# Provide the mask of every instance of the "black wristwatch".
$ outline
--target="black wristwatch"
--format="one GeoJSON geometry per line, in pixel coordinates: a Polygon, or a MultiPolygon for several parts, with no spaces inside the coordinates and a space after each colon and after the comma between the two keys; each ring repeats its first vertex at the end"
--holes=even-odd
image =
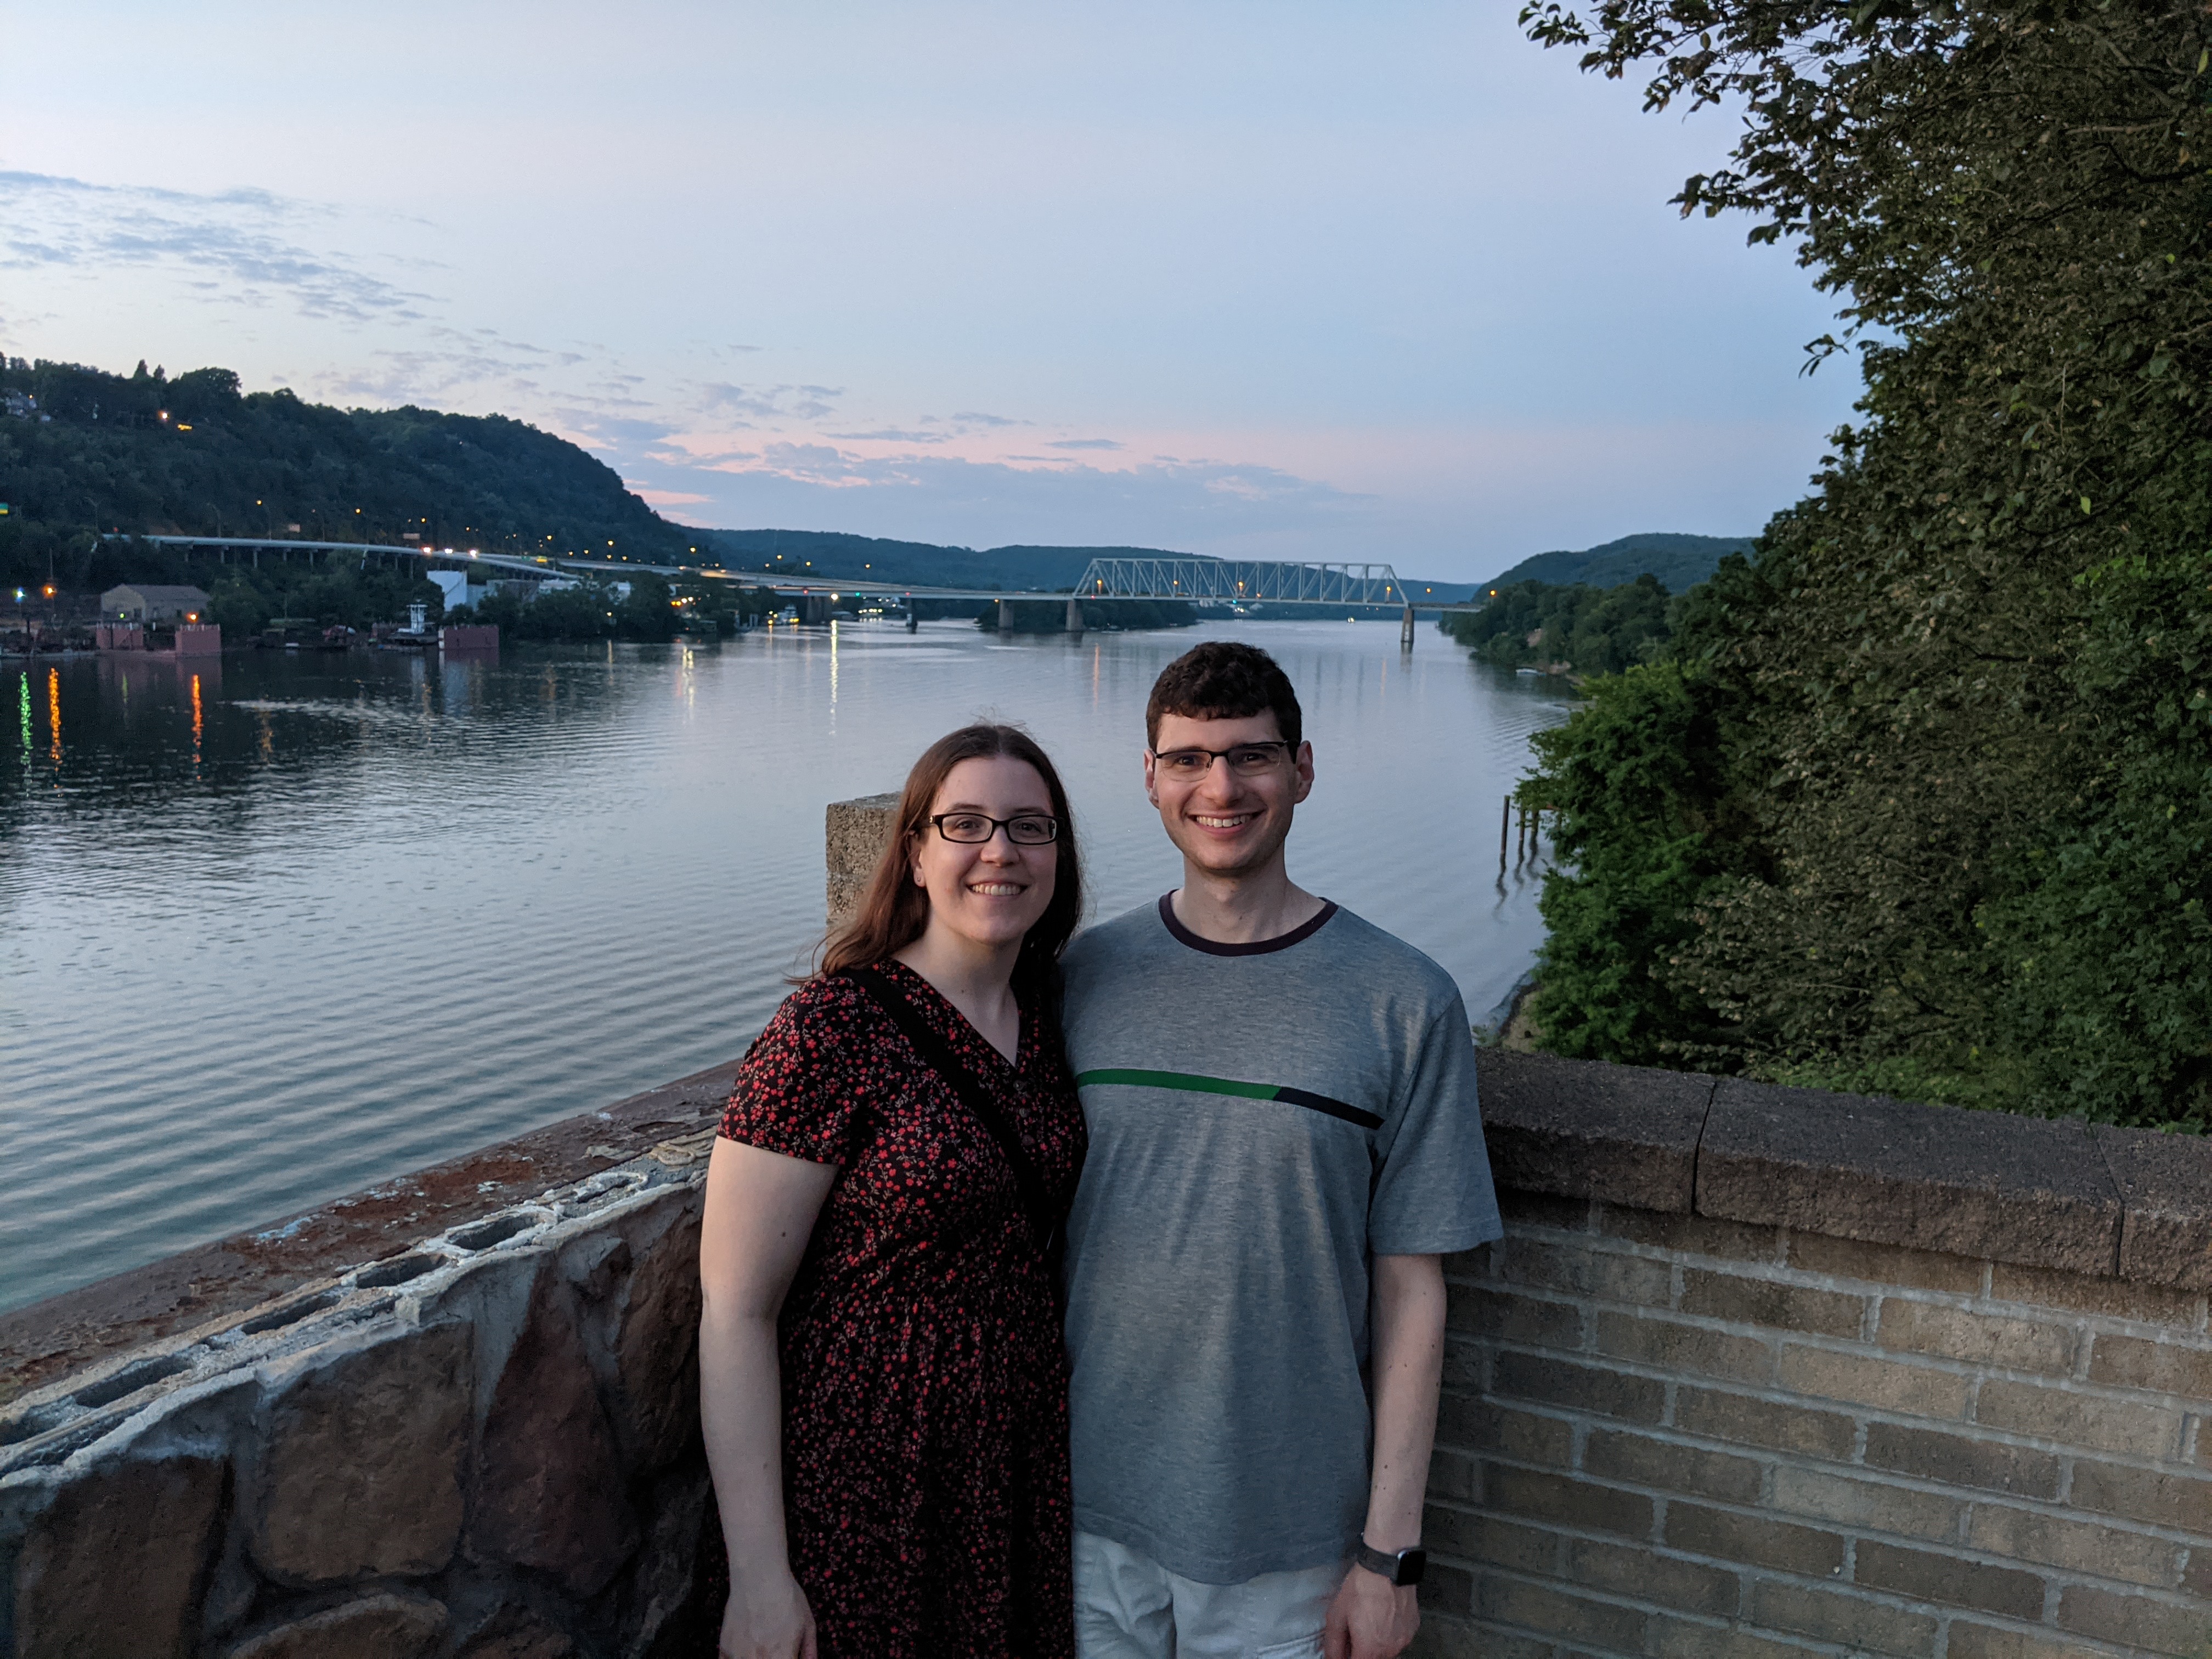
{"type": "Polygon", "coordinates": [[[1395,1586],[1403,1587],[1418,1585],[1423,1578],[1426,1563],[1426,1551],[1419,1546],[1389,1553],[1369,1547],[1363,1539],[1357,1545],[1353,1557],[1356,1564],[1383,1577],[1395,1586]]]}

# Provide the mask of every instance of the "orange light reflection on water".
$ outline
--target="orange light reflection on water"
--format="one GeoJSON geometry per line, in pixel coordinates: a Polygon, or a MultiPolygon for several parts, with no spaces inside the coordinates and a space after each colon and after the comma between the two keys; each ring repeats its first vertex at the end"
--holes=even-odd
{"type": "Polygon", "coordinates": [[[191,678],[191,726],[194,764],[197,770],[201,760],[204,726],[201,677],[195,673],[191,678]]]}
{"type": "Polygon", "coordinates": [[[50,757],[58,766],[62,759],[62,724],[58,668],[50,668],[48,675],[48,711],[51,735],[50,757]]]}

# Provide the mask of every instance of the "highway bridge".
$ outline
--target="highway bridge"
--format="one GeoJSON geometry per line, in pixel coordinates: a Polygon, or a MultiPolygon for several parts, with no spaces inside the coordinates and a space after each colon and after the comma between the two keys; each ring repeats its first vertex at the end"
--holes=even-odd
{"type": "Polygon", "coordinates": [[[830,577],[705,565],[683,566],[560,556],[526,556],[468,550],[336,541],[168,535],[128,538],[117,534],[108,539],[139,539],[158,545],[258,562],[263,556],[410,558],[442,566],[493,569],[505,575],[544,580],[579,574],[615,580],[641,572],[762,586],[798,600],[802,621],[827,621],[830,607],[845,599],[982,600],[999,603],[1002,624],[1011,621],[1011,605],[1026,602],[1064,602],[1068,631],[1084,631],[1082,602],[1134,599],[1316,611],[1386,607],[1402,610],[1401,644],[1412,646],[1416,611],[1480,610],[1480,603],[1426,599],[1409,591],[1388,563],[1283,561],[1237,561],[1167,556],[1094,558],[1072,589],[1025,590],[930,586],[848,576],[830,577]]]}

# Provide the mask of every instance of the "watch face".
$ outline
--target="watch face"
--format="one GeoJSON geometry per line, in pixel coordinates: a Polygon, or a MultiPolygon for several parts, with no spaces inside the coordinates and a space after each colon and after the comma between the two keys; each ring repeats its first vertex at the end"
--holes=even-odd
{"type": "Polygon", "coordinates": [[[1413,1547],[1400,1553],[1398,1559],[1398,1571],[1394,1582],[1401,1587],[1417,1585],[1423,1580],[1426,1562],[1426,1553],[1423,1547],[1413,1547]]]}

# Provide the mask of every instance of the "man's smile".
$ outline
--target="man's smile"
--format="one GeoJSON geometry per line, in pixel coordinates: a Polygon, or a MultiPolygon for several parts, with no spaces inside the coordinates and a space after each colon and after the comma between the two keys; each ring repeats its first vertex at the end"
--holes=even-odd
{"type": "Polygon", "coordinates": [[[1190,815],[1194,821],[1203,827],[1218,830],[1232,830],[1239,828],[1258,817],[1257,813],[1247,812],[1231,815],[1221,815],[1194,813],[1190,815]]]}

